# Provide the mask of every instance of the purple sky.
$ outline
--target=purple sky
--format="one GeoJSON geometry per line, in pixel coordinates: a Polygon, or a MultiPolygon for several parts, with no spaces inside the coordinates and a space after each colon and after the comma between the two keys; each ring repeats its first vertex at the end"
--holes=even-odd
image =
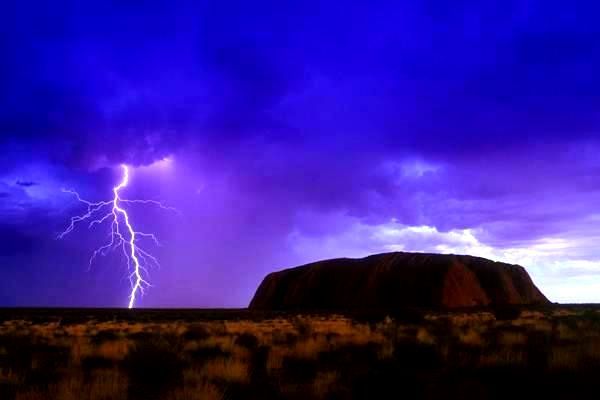
{"type": "Polygon", "coordinates": [[[472,254],[523,265],[552,301],[600,302],[600,132],[600,27],[594,2],[506,1],[483,5],[475,1],[426,1],[354,2],[314,2],[182,2],[175,8],[172,1],[126,2],[22,2],[0,7],[0,305],[125,306],[129,289],[126,267],[116,253],[100,259],[89,269],[87,263],[92,250],[105,242],[108,226],[92,231],[83,226],[62,240],[55,239],[82,206],[60,190],[73,187],[89,200],[109,200],[123,162],[132,166],[132,177],[123,197],[156,199],[178,208],[182,215],[132,206],[131,220],[143,230],[156,232],[163,245],[153,250],[163,267],[149,270],[150,287],[139,306],[245,307],[265,273],[327,257],[354,256],[397,250],[472,254]]]}

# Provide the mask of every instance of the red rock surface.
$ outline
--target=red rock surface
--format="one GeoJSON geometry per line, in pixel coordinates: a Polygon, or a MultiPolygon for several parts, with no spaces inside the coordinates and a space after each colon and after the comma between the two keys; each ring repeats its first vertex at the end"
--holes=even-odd
{"type": "Polygon", "coordinates": [[[322,261],[269,274],[263,280],[250,304],[250,309],[282,310],[319,310],[390,309],[406,307],[441,308],[452,308],[480,306],[528,305],[549,303],[547,299],[535,285],[523,267],[470,256],[414,253],[385,253],[358,259],[336,259],[322,261]]]}

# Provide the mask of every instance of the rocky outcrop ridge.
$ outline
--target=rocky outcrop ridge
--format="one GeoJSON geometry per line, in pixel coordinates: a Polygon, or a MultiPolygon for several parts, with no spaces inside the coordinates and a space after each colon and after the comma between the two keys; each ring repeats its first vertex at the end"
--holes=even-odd
{"type": "Polygon", "coordinates": [[[263,280],[250,304],[249,309],[276,310],[324,310],[389,309],[408,307],[439,308],[455,308],[479,306],[531,305],[549,303],[547,299],[535,285],[523,267],[470,256],[396,252],[374,255],[360,259],[336,259],[321,261],[269,274],[263,280]]]}

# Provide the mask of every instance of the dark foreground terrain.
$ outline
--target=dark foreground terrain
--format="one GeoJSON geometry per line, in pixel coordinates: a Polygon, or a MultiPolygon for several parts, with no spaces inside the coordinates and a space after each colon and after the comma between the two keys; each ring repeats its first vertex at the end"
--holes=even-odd
{"type": "Polygon", "coordinates": [[[446,313],[404,312],[393,315],[287,314],[250,312],[243,310],[108,310],[0,309],[0,399],[36,400],[49,399],[55,400],[250,399],[539,399],[566,399],[595,398],[600,389],[600,308],[592,306],[550,306],[536,309],[511,309],[446,313]]]}

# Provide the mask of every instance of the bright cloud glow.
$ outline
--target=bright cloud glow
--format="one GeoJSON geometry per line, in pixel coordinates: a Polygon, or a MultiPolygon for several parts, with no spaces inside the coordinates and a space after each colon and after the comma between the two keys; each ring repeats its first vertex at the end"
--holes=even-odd
{"type": "Polygon", "coordinates": [[[438,172],[441,167],[433,163],[419,159],[411,159],[413,160],[393,161],[389,161],[383,164],[383,168],[389,175],[394,176],[398,179],[416,179],[421,178],[428,174],[433,174],[438,172]]]}
{"type": "Polygon", "coordinates": [[[137,169],[142,170],[167,170],[173,167],[174,160],[172,156],[168,156],[153,162],[152,164],[145,166],[138,167],[137,169]]]}
{"type": "Polygon", "coordinates": [[[375,253],[398,251],[443,253],[450,254],[466,254],[524,266],[537,284],[552,301],[565,302],[596,302],[600,300],[598,289],[600,285],[600,258],[581,259],[576,257],[584,249],[588,247],[588,243],[575,239],[567,238],[547,237],[535,240],[517,247],[494,247],[481,242],[479,238],[483,232],[481,229],[458,229],[442,232],[431,226],[407,226],[393,222],[377,225],[368,225],[355,221],[347,229],[339,234],[322,237],[303,235],[297,230],[289,236],[289,242],[295,252],[303,256],[306,262],[324,258],[345,257],[362,257],[375,253]]]}

